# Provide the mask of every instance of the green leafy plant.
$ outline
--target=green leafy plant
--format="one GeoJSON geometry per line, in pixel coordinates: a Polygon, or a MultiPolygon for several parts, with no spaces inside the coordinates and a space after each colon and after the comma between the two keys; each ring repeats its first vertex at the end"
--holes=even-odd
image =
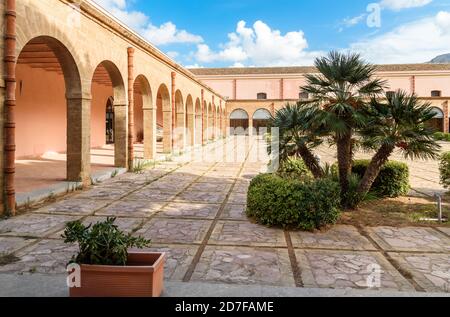
{"type": "Polygon", "coordinates": [[[450,133],[437,132],[433,134],[433,138],[438,141],[441,141],[450,142],[450,133]]]}
{"type": "Polygon", "coordinates": [[[287,179],[298,180],[308,180],[314,177],[302,159],[292,157],[280,163],[281,165],[278,171],[278,175],[283,178],[287,179]]]}
{"type": "Polygon", "coordinates": [[[340,216],[340,188],[338,183],[327,178],[303,182],[295,180],[288,180],[272,174],[262,174],[253,179],[249,187],[247,209],[247,215],[262,224],[270,226],[278,226],[296,228],[303,230],[311,230],[318,229],[324,226],[336,223],[340,216]]]}
{"type": "Polygon", "coordinates": [[[101,265],[124,266],[127,264],[128,254],[128,248],[135,248],[142,249],[150,246],[151,241],[140,237],[134,237],[130,234],[123,233],[115,224],[116,218],[108,218],[106,221],[97,223],[93,225],[85,226],[82,222],[78,221],[68,223],[62,236],[67,244],[77,243],[79,247],[79,253],[72,258],[71,263],[91,265],[101,265]]]}
{"type": "Polygon", "coordinates": [[[439,168],[440,174],[440,179],[441,183],[444,187],[448,189],[450,186],[450,152],[445,152],[447,153],[442,154],[440,160],[439,168]]]}
{"type": "Polygon", "coordinates": [[[133,165],[133,170],[132,168],[133,173],[137,174],[141,174],[142,173],[148,168],[151,166],[152,166],[152,162],[147,160],[136,159],[133,165]]]}
{"type": "MultiPolygon", "coordinates": [[[[378,196],[395,198],[409,193],[410,188],[409,179],[409,166],[405,163],[394,161],[387,161],[381,168],[379,173],[372,186],[372,191],[376,192],[378,196]]],[[[370,160],[354,160],[352,171],[360,177],[364,176],[368,167],[370,164],[370,160]]]]}

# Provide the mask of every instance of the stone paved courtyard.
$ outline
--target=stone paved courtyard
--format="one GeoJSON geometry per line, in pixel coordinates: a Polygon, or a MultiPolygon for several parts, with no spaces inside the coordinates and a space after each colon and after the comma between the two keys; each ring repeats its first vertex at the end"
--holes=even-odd
{"type": "Polygon", "coordinates": [[[0,273],[17,274],[31,274],[35,273],[56,274],[63,273],[67,262],[77,247],[64,245],[61,236],[65,222],[79,219],[86,223],[96,222],[110,216],[118,217],[117,223],[123,230],[152,239],[153,245],[151,249],[167,252],[166,279],[171,281],[220,283],[277,286],[368,289],[374,273],[379,272],[381,285],[375,285],[374,289],[401,291],[450,292],[450,233],[448,228],[392,228],[386,227],[360,228],[341,224],[321,233],[289,232],[254,224],[245,217],[246,193],[250,180],[266,167],[265,144],[255,138],[246,143],[239,137],[207,146],[199,153],[211,159],[205,161],[195,159],[185,164],[182,157],[163,163],[141,174],[127,174],[119,176],[87,190],[12,219],[0,221],[0,254],[14,254],[18,262],[0,264],[0,273]],[[252,157],[258,153],[262,155],[259,162],[252,157]],[[239,160],[234,160],[222,161],[228,155],[239,160]],[[249,149],[244,144],[252,144],[249,149]],[[240,151],[250,155],[241,155],[240,151]]]}

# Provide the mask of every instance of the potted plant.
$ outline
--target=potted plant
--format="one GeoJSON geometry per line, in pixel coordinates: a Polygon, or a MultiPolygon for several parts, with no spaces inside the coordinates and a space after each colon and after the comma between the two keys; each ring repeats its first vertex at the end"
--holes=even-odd
{"type": "Polygon", "coordinates": [[[69,264],[74,264],[79,270],[79,284],[70,288],[70,297],[160,297],[163,287],[165,253],[127,252],[131,248],[142,249],[148,247],[152,242],[141,237],[134,237],[130,234],[123,233],[115,223],[116,218],[109,218],[105,221],[92,225],[86,226],[79,221],[71,222],[67,224],[63,237],[68,244],[78,243],[79,253],[74,256],[69,264]]]}

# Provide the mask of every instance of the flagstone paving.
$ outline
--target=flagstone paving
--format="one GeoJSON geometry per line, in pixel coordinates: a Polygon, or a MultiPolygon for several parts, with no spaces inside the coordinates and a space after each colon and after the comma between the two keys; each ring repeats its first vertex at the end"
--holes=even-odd
{"type": "MultiPolygon", "coordinates": [[[[209,155],[214,157],[204,162],[194,161],[189,164],[176,156],[173,162],[164,162],[139,174],[125,174],[96,185],[92,189],[75,194],[26,214],[0,221],[0,257],[11,254],[18,258],[17,262],[0,261],[0,272],[11,274],[45,273],[50,274],[63,273],[68,262],[77,250],[76,246],[64,244],[61,237],[65,223],[78,219],[87,224],[95,223],[109,216],[117,217],[117,225],[127,232],[151,239],[153,243],[150,250],[167,252],[165,276],[167,280],[257,285],[338,288],[374,289],[408,291],[450,292],[450,237],[448,228],[393,228],[389,227],[357,228],[350,226],[335,226],[326,231],[315,233],[289,231],[257,225],[245,217],[246,196],[251,179],[266,167],[267,158],[260,162],[251,161],[251,156],[232,154],[228,157],[240,157],[241,161],[221,161],[223,153],[214,153],[214,146],[223,146],[210,144],[203,151],[204,158],[209,155]],[[381,285],[377,284],[376,274],[379,270],[381,285]]],[[[226,142],[241,149],[248,145],[254,146],[250,151],[259,151],[265,146],[263,140],[238,138],[226,142]]]]}

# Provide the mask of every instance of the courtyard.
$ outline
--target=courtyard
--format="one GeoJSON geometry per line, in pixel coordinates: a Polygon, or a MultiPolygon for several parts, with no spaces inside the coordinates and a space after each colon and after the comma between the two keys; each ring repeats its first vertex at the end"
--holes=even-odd
{"type": "MultiPolygon", "coordinates": [[[[369,289],[368,281],[374,272],[380,272],[381,284],[373,288],[384,291],[427,292],[448,292],[450,283],[450,228],[445,226],[364,226],[341,223],[330,229],[314,233],[268,228],[254,223],[246,217],[245,212],[248,186],[252,178],[267,168],[266,144],[261,138],[240,136],[212,143],[203,148],[157,165],[138,174],[124,174],[101,183],[86,191],[78,192],[41,206],[10,219],[0,220],[0,275],[25,275],[42,274],[48,276],[64,274],[65,266],[77,249],[64,244],[61,235],[67,221],[80,220],[86,223],[94,223],[109,217],[117,217],[117,223],[121,229],[152,240],[152,250],[168,252],[165,277],[168,281],[188,283],[192,282],[263,286],[336,289],[369,289]]],[[[439,184],[436,162],[414,162],[411,169],[412,192],[422,196],[444,190],[439,184]]],[[[332,160],[332,150],[320,148],[322,160],[332,160]]]]}

